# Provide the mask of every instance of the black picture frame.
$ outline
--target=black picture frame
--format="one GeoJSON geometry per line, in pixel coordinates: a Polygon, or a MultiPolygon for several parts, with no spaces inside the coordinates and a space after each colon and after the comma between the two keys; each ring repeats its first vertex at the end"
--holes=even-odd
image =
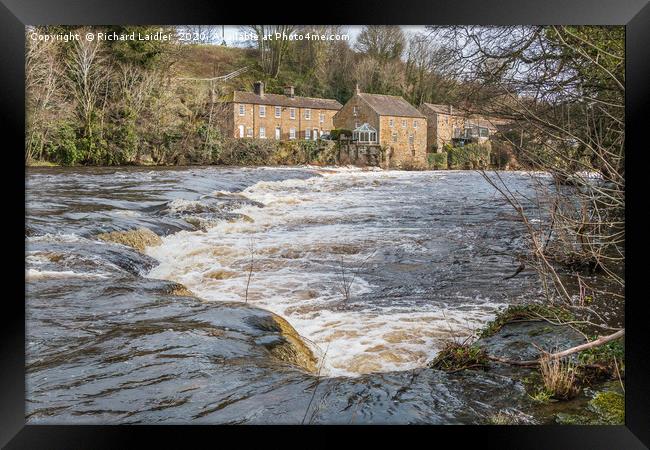
{"type": "MultiPolygon", "coordinates": [[[[647,227],[641,217],[645,209],[643,151],[649,147],[642,137],[647,126],[650,71],[650,6],[646,0],[502,0],[415,1],[409,0],[348,2],[332,0],[319,9],[294,1],[241,4],[202,1],[66,0],[1,0],[0,11],[1,84],[0,106],[5,132],[3,136],[3,175],[6,213],[3,222],[7,226],[4,279],[13,289],[4,289],[0,366],[2,373],[0,388],[0,444],[9,448],[118,448],[135,446],[137,440],[154,438],[166,445],[187,445],[189,438],[202,437],[217,445],[224,442],[224,427],[130,426],[49,426],[25,425],[25,303],[25,266],[18,263],[24,258],[25,201],[24,128],[24,65],[25,25],[52,24],[235,24],[244,23],[391,24],[470,24],[491,25],[514,24],[626,25],[626,146],[634,150],[627,155],[626,226],[626,424],[622,426],[579,426],[347,427],[345,431],[366,431],[376,438],[396,429],[422,435],[425,443],[439,442],[441,436],[459,444],[478,439],[479,445],[500,448],[636,449],[650,447],[650,369],[646,329],[645,298],[643,294],[644,249],[643,242],[647,227]],[[636,221],[633,212],[641,213],[636,221]]],[[[297,441],[297,432],[312,431],[315,427],[274,428],[264,427],[265,438],[297,441]]],[[[249,427],[231,427],[228,432],[248,433],[249,427]]]]}

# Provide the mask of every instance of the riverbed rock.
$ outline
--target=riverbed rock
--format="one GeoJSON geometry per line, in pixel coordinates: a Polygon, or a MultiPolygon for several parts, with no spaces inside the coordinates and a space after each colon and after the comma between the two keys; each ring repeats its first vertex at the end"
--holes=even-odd
{"type": "Polygon", "coordinates": [[[289,323],[283,318],[271,313],[267,316],[263,317],[256,316],[248,319],[248,323],[264,331],[278,333],[275,335],[265,336],[257,340],[256,343],[261,344],[269,350],[272,356],[279,360],[301,368],[311,373],[315,373],[317,369],[317,360],[310,348],[305,343],[303,339],[289,323]]]}
{"type": "Polygon", "coordinates": [[[512,360],[533,360],[539,358],[540,350],[551,351],[560,351],[585,343],[584,337],[571,327],[564,325],[554,325],[544,321],[523,321],[521,322],[513,322],[505,324],[497,333],[492,336],[480,339],[476,344],[485,349],[489,355],[512,360]]]}
{"type": "Polygon", "coordinates": [[[117,231],[98,234],[97,238],[103,241],[117,243],[131,247],[141,252],[148,246],[155,246],[159,245],[163,242],[160,237],[152,231],[146,228],[138,228],[138,229],[126,231],[117,231]]]}

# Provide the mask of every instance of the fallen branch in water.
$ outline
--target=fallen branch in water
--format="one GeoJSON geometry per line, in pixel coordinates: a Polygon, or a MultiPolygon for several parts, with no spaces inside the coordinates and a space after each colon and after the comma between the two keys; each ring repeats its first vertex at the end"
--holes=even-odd
{"type": "MultiPolygon", "coordinates": [[[[558,359],[592,348],[600,346],[617,339],[623,337],[625,333],[625,329],[622,329],[610,335],[600,337],[593,341],[573,347],[563,351],[554,353],[550,353],[546,356],[550,359],[558,359]]],[[[534,366],[539,365],[539,361],[535,360],[521,361],[502,358],[488,355],[488,359],[497,362],[511,365],[522,366],[534,366]]]]}

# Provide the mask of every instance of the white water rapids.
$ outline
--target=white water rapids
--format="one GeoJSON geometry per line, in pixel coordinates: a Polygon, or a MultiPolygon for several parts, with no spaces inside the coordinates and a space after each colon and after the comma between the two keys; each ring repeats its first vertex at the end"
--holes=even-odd
{"type": "MultiPolygon", "coordinates": [[[[241,220],[222,221],[204,231],[182,231],[164,238],[161,246],[147,248],[147,253],[161,262],[147,276],[180,282],[205,301],[245,301],[248,283],[248,303],[275,312],[288,320],[302,336],[314,343],[321,358],[323,374],[333,376],[408,369],[421,366],[434,357],[444,338],[466,336],[494,316],[495,309],[508,300],[493,294],[501,275],[512,270],[512,265],[503,266],[504,259],[493,256],[479,260],[473,242],[482,228],[498,225],[481,216],[483,209],[494,210],[495,193],[476,174],[449,182],[443,172],[343,171],[324,171],[322,175],[303,180],[259,182],[238,193],[216,192],[210,195],[242,195],[265,206],[244,206],[234,211],[244,215],[241,220]],[[454,192],[466,182],[471,182],[470,196],[454,192]],[[484,275],[473,274],[477,264],[483,269],[484,275]]],[[[196,207],[190,202],[178,202],[175,207],[196,207]]]]}

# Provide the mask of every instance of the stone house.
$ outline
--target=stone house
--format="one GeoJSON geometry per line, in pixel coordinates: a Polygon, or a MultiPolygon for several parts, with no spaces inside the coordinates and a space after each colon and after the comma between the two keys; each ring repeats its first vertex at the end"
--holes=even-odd
{"type": "Polygon", "coordinates": [[[498,131],[497,127],[505,123],[503,119],[468,114],[450,105],[423,103],[419,109],[427,118],[428,125],[427,130],[428,152],[441,152],[445,144],[455,145],[459,143],[476,142],[483,143],[498,131]]]}
{"type": "Polygon", "coordinates": [[[250,138],[284,140],[316,140],[322,135],[334,128],[333,117],[342,106],[338,101],[331,99],[315,98],[296,96],[293,85],[286,87],[284,95],[265,93],[263,81],[254,82],[254,92],[234,91],[231,98],[225,103],[225,109],[222,124],[223,130],[226,135],[237,138],[250,138]]]}
{"type": "Polygon", "coordinates": [[[384,165],[388,167],[399,167],[407,165],[422,165],[426,164],[427,119],[423,114],[401,97],[386,95],[362,93],[357,86],[356,92],[334,116],[334,124],[336,128],[353,130],[353,140],[360,144],[379,145],[384,149],[384,165]]]}

